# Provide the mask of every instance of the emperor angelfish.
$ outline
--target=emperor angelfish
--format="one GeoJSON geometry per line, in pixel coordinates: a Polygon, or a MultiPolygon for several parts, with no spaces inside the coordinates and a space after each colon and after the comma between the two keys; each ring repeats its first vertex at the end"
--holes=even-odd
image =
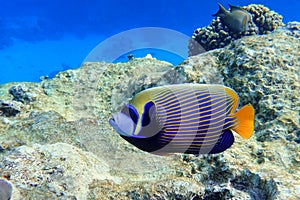
{"type": "Polygon", "coordinates": [[[123,108],[120,112],[113,114],[113,118],[109,120],[111,125],[125,140],[144,151],[159,155],[167,155],[171,153],[204,154],[213,154],[222,152],[229,148],[234,142],[233,132],[237,133],[244,138],[250,138],[254,131],[254,108],[249,104],[242,107],[239,111],[235,112],[238,105],[238,96],[235,91],[222,85],[194,84],[179,84],[175,85],[169,85],[151,88],[143,91],[134,96],[123,108]]]}
{"type": "Polygon", "coordinates": [[[221,18],[222,23],[229,27],[230,30],[234,32],[244,32],[249,30],[249,22],[253,21],[252,20],[252,15],[241,7],[229,5],[230,7],[230,11],[226,10],[223,6],[222,4],[218,3],[219,5],[219,9],[217,13],[212,16],[217,16],[221,18]]]}

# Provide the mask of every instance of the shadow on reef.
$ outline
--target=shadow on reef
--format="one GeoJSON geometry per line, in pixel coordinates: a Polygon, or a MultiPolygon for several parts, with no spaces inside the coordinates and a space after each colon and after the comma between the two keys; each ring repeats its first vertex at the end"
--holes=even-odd
{"type": "Polygon", "coordinates": [[[254,173],[247,169],[237,173],[231,170],[223,155],[209,155],[200,157],[196,157],[188,155],[182,155],[181,158],[183,163],[189,164],[189,170],[180,172],[182,176],[187,176],[196,180],[202,183],[206,186],[204,192],[195,195],[193,199],[217,200],[230,199],[238,196],[238,191],[246,192],[252,200],[270,200],[275,199],[278,195],[278,186],[273,179],[267,180],[254,173]]]}

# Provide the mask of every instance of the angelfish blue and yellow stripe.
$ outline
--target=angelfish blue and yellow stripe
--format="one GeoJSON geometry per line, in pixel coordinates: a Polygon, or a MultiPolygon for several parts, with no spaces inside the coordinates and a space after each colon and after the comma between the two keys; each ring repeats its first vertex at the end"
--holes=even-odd
{"type": "Polygon", "coordinates": [[[165,155],[171,153],[210,154],[223,152],[233,144],[234,140],[233,131],[237,133],[244,138],[250,138],[254,130],[254,109],[250,104],[246,105],[236,112],[238,104],[238,96],[235,91],[222,85],[194,84],[179,84],[156,87],[142,91],[130,100],[129,104],[125,105],[121,112],[113,114],[113,118],[109,122],[115,130],[126,140],[140,149],[149,152],[160,155],[165,155]]]}

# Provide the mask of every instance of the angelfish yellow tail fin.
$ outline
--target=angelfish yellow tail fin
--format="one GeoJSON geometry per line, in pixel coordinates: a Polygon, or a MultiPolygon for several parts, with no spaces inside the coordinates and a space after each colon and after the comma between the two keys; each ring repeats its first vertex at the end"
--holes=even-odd
{"type": "Polygon", "coordinates": [[[243,106],[242,108],[235,113],[235,116],[238,122],[237,121],[237,126],[232,130],[236,132],[245,139],[247,139],[251,137],[254,131],[254,114],[255,112],[253,106],[250,104],[243,106]]]}

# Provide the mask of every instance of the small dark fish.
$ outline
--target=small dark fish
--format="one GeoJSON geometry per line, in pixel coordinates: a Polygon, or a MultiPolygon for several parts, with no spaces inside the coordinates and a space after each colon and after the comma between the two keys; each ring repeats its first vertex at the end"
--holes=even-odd
{"type": "Polygon", "coordinates": [[[115,113],[109,121],[113,128],[119,133],[121,137],[142,150],[159,155],[166,155],[170,153],[207,154],[211,154],[223,152],[233,144],[234,140],[233,132],[237,133],[244,138],[250,138],[254,130],[254,109],[250,104],[242,107],[239,111],[235,112],[238,105],[238,95],[231,89],[221,85],[191,84],[180,84],[157,87],[142,91],[130,100],[129,104],[125,105],[121,112],[115,113]]]}
{"type": "Polygon", "coordinates": [[[234,32],[244,32],[249,30],[249,22],[253,21],[252,20],[252,15],[241,7],[229,5],[230,7],[230,11],[226,10],[223,6],[222,4],[218,3],[219,5],[219,9],[217,13],[212,16],[217,16],[221,18],[222,23],[223,23],[230,28],[229,29],[233,31],[234,32]]]}
{"type": "Polygon", "coordinates": [[[0,179],[0,200],[9,200],[11,199],[12,191],[12,187],[10,183],[2,179],[0,179]]]}

